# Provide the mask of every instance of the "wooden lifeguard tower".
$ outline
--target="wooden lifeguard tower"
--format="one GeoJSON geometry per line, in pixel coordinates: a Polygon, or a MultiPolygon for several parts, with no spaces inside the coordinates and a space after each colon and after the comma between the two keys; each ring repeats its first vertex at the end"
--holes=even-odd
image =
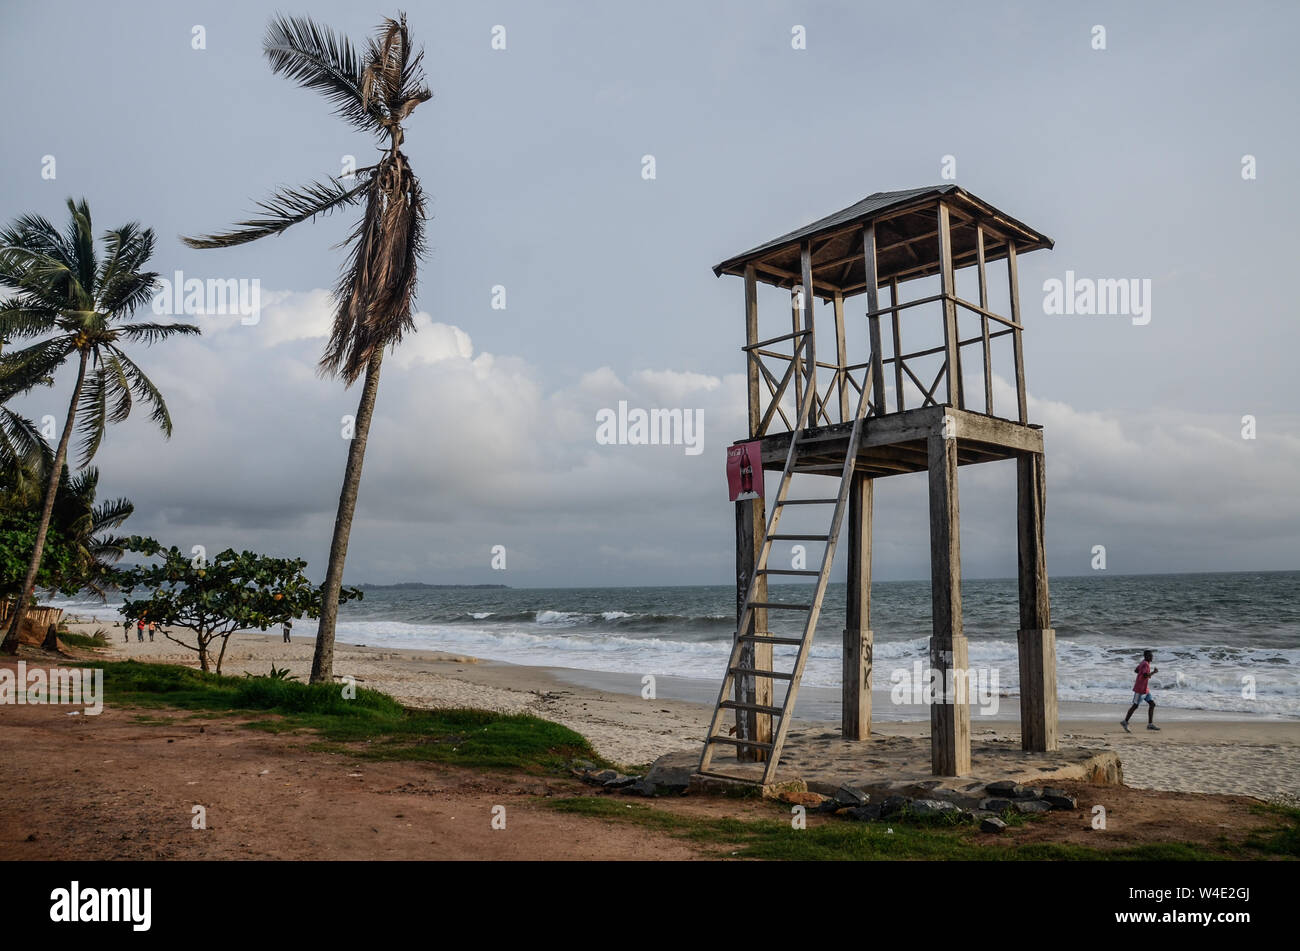
{"type": "Polygon", "coordinates": [[[857,204],[716,265],[713,272],[744,278],[749,435],[743,442],[760,441],[762,469],[782,472],[768,515],[764,498],[736,502],[738,627],[698,771],[705,776],[739,777],[716,771],[712,761],[719,743],[735,747],[738,760],[765,761],[763,783],[773,783],[824,598],[842,523],[848,522],[847,624],[843,632],[842,734],[863,741],[870,737],[873,636],[870,622],[873,480],[901,473],[928,471],[933,621],[929,663],[942,684],[931,707],[931,762],[934,775],[961,776],[970,771],[970,714],[961,680],[951,674],[969,667],[961,607],[957,471],[963,465],[1013,459],[1017,466],[1020,714],[1023,750],[1045,751],[1058,749],[1055,634],[1051,627],[1043,535],[1045,492],[1042,431],[1027,420],[1017,269],[1017,255],[1052,246],[1053,241],[954,184],[869,195],[857,204]],[[759,283],[791,291],[791,332],[759,339],[759,283]],[[846,340],[845,300],[864,294],[868,358],[851,363],[846,340]],[[820,567],[771,567],[778,541],[823,545],[820,567]],[[767,582],[799,575],[816,580],[797,601],[771,601],[767,582]],[[1006,261],[1005,315],[990,310],[989,264],[1006,261]],[[1014,395],[1003,390],[995,413],[994,353],[1007,345],[1014,395]],[[832,487],[813,499],[789,496],[794,475],[820,474],[832,487]],[[781,523],[793,509],[820,513],[817,531],[783,531],[781,523]],[[775,611],[797,619],[802,633],[774,636],[767,621],[775,611]],[[833,321],[822,318],[826,348],[817,344],[816,302],[832,307],[833,321]],[[774,669],[774,646],[796,647],[789,670],[774,669]],[[978,301],[958,295],[958,279],[974,276],[978,301]],[[965,386],[978,367],[982,393],[965,386]],[[774,700],[773,681],[787,683],[782,701],[774,700]],[[735,712],[735,729],[727,730],[727,710],[735,712]]]}

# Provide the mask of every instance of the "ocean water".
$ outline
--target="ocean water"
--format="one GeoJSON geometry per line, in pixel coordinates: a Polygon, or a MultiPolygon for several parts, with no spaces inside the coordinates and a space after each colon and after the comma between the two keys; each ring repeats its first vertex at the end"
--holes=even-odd
{"type": "MultiPolygon", "coordinates": [[[[1058,648],[1059,700],[1123,705],[1131,696],[1133,669],[1145,648],[1155,650],[1158,673],[1151,683],[1159,703],[1170,707],[1300,719],[1300,572],[1241,573],[1052,578],[1051,603],[1058,648]]],[[[520,664],[628,674],[685,677],[717,684],[722,675],[735,625],[735,591],[725,586],[539,589],[373,588],[340,610],[339,641],[397,648],[435,649],[520,664]]],[[[873,586],[874,688],[888,693],[895,671],[911,673],[914,661],[927,661],[930,620],[929,581],[878,582],[873,586]]],[[[1018,624],[1017,582],[1011,579],[963,581],[963,614],[972,668],[997,672],[999,695],[1010,697],[1019,693],[1015,635],[1018,624]]],[[[845,586],[830,585],[803,684],[837,689],[840,684],[840,643],[844,620],[845,586]]],[[[771,611],[770,626],[775,633],[796,633],[801,614],[771,611]]],[[[772,585],[771,600],[805,601],[807,585],[772,585]]],[[[66,602],[71,611],[113,617],[113,605],[66,602]]],[[[776,648],[778,670],[791,667],[794,648],[776,648]]],[[[298,637],[314,633],[309,621],[294,625],[298,637]]]]}

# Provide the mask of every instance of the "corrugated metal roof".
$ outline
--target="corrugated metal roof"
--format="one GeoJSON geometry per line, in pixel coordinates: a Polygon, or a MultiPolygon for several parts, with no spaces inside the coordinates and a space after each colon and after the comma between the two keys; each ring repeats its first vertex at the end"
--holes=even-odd
{"type": "Polygon", "coordinates": [[[859,220],[866,221],[900,206],[938,196],[955,193],[988,209],[1006,221],[1019,227],[1028,235],[1042,240],[1043,246],[1052,247],[1051,240],[994,208],[955,184],[940,185],[886,192],[877,192],[848,207],[726,260],[714,268],[715,275],[720,275],[725,270],[779,248],[797,243],[806,237],[831,231],[859,220]]]}

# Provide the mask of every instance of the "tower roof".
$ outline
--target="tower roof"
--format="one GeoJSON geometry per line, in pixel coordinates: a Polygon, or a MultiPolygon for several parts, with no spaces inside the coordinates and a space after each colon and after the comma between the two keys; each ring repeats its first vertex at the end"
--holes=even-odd
{"type": "Polygon", "coordinates": [[[713,273],[742,275],[747,264],[755,265],[758,280],[785,288],[801,283],[800,245],[806,240],[811,242],[814,285],[817,296],[828,297],[837,290],[846,296],[866,290],[861,229],[869,222],[876,223],[877,275],[882,282],[895,278],[906,280],[938,273],[939,257],[935,209],[940,199],[949,205],[954,266],[960,267],[976,261],[976,224],[985,228],[985,261],[994,261],[1007,257],[1007,242],[1014,242],[1017,254],[1053,246],[1052,240],[956,185],[948,184],[888,192],[877,192],[848,207],[715,265],[713,273]]]}

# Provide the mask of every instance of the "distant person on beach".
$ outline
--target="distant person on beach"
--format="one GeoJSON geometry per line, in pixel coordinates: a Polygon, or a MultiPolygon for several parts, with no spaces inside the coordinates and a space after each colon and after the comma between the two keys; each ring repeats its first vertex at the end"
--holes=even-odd
{"type": "Polygon", "coordinates": [[[129,644],[129,636],[132,625],[132,623],[129,619],[125,620],[123,625],[124,629],[124,640],[129,644]]]}
{"type": "Polygon", "coordinates": [[[1122,728],[1127,732],[1131,732],[1129,728],[1129,720],[1144,700],[1148,705],[1148,730],[1160,730],[1154,723],[1155,702],[1149,690],[1149,681],[1151,676],[1158,673],[1158,669],[1152,666],[1153,652],[1147,649],[1143,655],[1143,659],[1135,669],[1137,677],[1133,687],[1133,702],[1124,719],[1121,723],[1122,728]]]}
{"type": "Polygon", "coordinates": [[[283,643],[290,643],[290,635],[292,624],[291,620],[286,620],[283,624],[283,643]]]}
{"type": "Polygon", "coordinates": [[[154,641],[154,637],[156,626],[155,622],[149,622],[148,627],[149,641],[152,642],[154,641]]]}
{"type": "Polygon", "coordinates": [[[144,640],[145,622],[141,619],[137,621],[137,628],[138,642],[143,642],[144,640]]]}

